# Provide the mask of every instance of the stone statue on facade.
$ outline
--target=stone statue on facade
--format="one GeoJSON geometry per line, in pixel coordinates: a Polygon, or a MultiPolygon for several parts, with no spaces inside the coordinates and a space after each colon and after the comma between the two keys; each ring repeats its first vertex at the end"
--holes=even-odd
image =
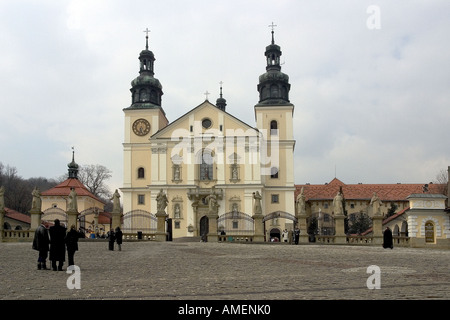
{"type": "Polygon", "coordinates": [[[117,189],[116,188],[115,192],[110,200],[114,201],[113,202],[113,212],[120,212],[120,195],[117,189]]]}
{"type": "Polygon", "coordinates": [[[35,187],[32,192],[32,211],[39,212],[41,212],[42,201],[41,200],[41,195],[40,190],[36,187],[35,187]]]}
{"type": "Polygon", "coordinates": [[[254,215],[258,215],[262,214],[262,208],[261,201],[262,197],[259,192],[260,191],[255,191],[257,192],[253,192],[254,204],[253,209],[253,213],[254,215]]]}
{"type": "Polygon", "coordinates": [[[301,191],[297,196],[296,201],[296,209],[297,215],[306,215],[306,204],[304,192],[304,188],[302,186],[301,191]]]}
{"type": "Polygon", "coordinates": [[[344,215],[343,206],[343,198],[341,192],[339,191],[333,200],[334,214],[336,216],[340,216],[344,215]]]}
{"type": "Polygon", "coordinates": [[[69,194],[68,199],[67,211],[74,212],[78,212],[77,198],[77,194],[75,190],[75,188],[71,188],[71,190],[69,194]]]}
{"type": "Polygon", "coordinates": [[[372,215],[375,216],[381,216],[381,205],[382,203],[376,192],[373,192],[373,196],[372,197],[369,205],[372,207],[372,215]]]}
{"type": "Polygon", "coordinates": [[[1,186],[0,189],[0,213],[4,211],[5,209],[5,197],[4,199],[5,190],[4,186],[1,186]]]}
{"type": "Polygon", "coordinates": [[[165,208],[166,208],[169,201],[168,200],[166,195],[163,191],[163,189],[160,189],[160,191],[157,196],[156,198],[157,204],[157,213],[165,213],[165,208]]]}

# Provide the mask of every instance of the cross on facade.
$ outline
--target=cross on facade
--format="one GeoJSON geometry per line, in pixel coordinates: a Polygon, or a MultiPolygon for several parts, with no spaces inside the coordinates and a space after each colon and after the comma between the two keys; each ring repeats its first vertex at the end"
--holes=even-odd
{"type": "Polygon", "coordinates": [[[207,90],[204,94],[206,98],[207,101],[208,99],[208,95],[210,94],[207,90]]]}

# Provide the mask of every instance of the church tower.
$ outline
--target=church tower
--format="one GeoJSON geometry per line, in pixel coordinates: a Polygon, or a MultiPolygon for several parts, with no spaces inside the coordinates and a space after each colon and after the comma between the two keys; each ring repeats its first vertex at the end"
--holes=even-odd
{"type": "Polygon", "coordinates": [[[163,93],[160,81],[154,77],[154,68],[155,56],[148,46],[148,34],[149,30],[147,28],[146,33],[146,42],[145,49],[140,52],[139,58],[139,76],[134,79],[131,83],[131,105],[123,109],[125,116],[125,127],[123,148],[124,152],[124,183],[121,189],[123,193],[124,213],[134,209],[131,204],[136,203],[144,205],[150,203],[150,198],[146,186],[150,184],[151,178],[151,170],[150,166],[151,152],[151,146],[149,140],[150,136],[169,124],[162,106],[162,97],[163,93]]]}
{"type": "Polygon", "coordinates": [[[266,72],[259,77],[259,84],[256,86],[259,93],[259,102],[254,108],[257,128],[261,131],[264,138],[263,144],[267,147],[265,152],[262,148],[261,168],[265,170],[262,173],[262,179],[265,185],[265,191],[264,202],[268,212],[282,211],[295,215],[294,204],[294,152],[295,142],[293,134],[293,119],[294,105],[289,102],[289,92],[290,88],[289,77],[281,71],[281,64],[280,60],[282,53],[280,47],[275,42],[273,28],[276,26],[272,24],[272,34],[271,43],[267,46],[265,51],[266,63],[266,72]],[[263,158],[264,154],[266,159],[263,158]]]}

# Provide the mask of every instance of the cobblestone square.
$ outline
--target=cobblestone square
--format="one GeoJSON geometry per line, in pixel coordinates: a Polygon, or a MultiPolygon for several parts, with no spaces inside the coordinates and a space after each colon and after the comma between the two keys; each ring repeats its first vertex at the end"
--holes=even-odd
{"type": "Polygon", "coordinates": [[[67,260],[63,271],[37,270],[37,251],[31,250],[31,243],[0,243],[0,299],[7,300],[104,300],[231,300],[235,301],[256,300],[413,300],[446,300],[450,298],[450,250],[405,248],[384,249],[380,247],[364,246],[260,244],[178,242],[125,242],[122,246],[122,251],[109,251],[107,241],[80,241],[78,251],[75,255],[75,263],[80,269],[80,289],[70,289],[67,284],[72,274],[67,273],[67,260]],[[372,265],[379,266],[380,289],[369,289],[367,283],[372,274],[367,268],[372,265]]]}

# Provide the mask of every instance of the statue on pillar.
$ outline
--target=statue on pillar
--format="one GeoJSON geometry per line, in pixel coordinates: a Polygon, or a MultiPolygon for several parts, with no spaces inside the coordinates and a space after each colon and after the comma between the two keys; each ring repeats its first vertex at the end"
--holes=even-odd
{"type": "Polygon", "coordinates": [[[40,190],[36,187],[35,187],[32,192],[32,206],[31,210],[37,212],[41,212],[41,208],[42,204],[41,199],[41,195],[40,190]]]}
{"type": "Polygon", "coordinates": [[[113,202],[113,212],[120,212],[120,195],[117,189],[116,188],[115,192],[110,200],[114,201],[113,202]]]}
{"type": "Polygon", "coordinates": [[[304,188],[302,186],[301,191],[297,196],[296,201],[296,211],[297,215],[301,216],[306,215],[306,204],[304,192],[304,188]]]}
{"type": "Polygon", "coordinates": [[[206,198],[207,202],[208,200],[209,208],[209,214],[218,214],[218,209],[220,205],[218,204],[217,197],[214,187],[213,186],[211,193],[206,198]]]}
{"type": "Polygon", "coordinates": [[[376,192],[373,192],[373,196],[372,197],[369,205],[372,207],[372,216],[381,216],[381,205],[382,203],[376,192]]]}
{"type": "Polygon", "coordinates": [[[68,203],[67,207],[68,211],[73,212],[78,212],[77,199],[77,194],[75,190],[76,189],[72,187],[68,197],[68,203]]]}
{"type": "Polygon", "coordinates": [[[343,198],[341,192],[339,191],[333,200],[334,214],[336,216],[342,216],[344,215],[343,206],[343,198]]]}
{"type": "Polygon", "coordinates": [[[157,204],[157,213],[160,214],[165,214],[165,208],[166,208],[169,201],[168,200],[166,195],[163,191],[163,189],[160,189],[160,191],[157,196],[156,198],[157,204]]]}
{"type": "Polygon", "coordinates": [[[261,201],[262,197],[259,192],[260,191],[255,191],[257,192],[253,192],[253,197],[255,201],[254,200],[253,213],[255,215],[260,215],[262,214],[262,210],[261,201]]]}

